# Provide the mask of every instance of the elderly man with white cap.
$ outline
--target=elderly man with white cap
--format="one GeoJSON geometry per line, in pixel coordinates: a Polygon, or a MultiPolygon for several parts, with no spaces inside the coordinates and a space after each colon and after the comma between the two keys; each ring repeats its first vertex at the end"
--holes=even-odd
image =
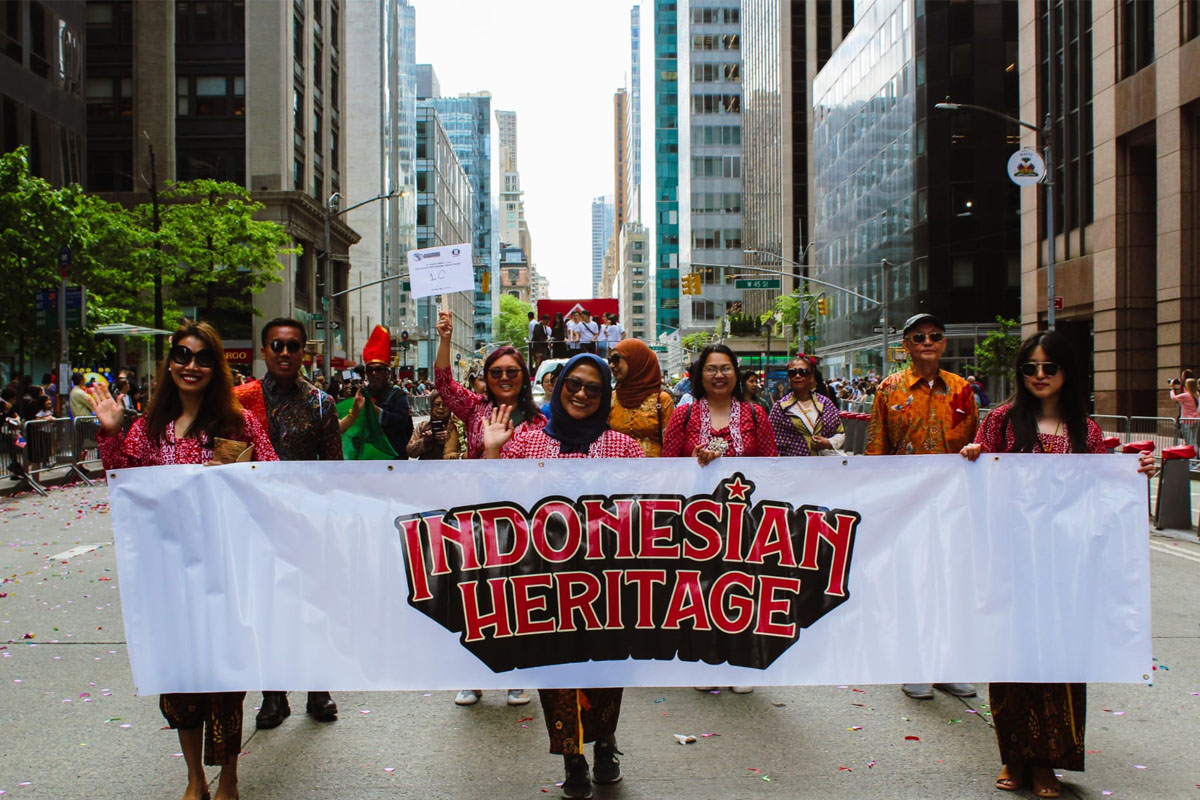
{"type": "MultiPolygon", "coordinates": [[[[945,324],[933,314],[921,313],[908,318],[903,329],[904,345],[910,364],[908,368],[888,376],[881,381],[875,395],[869,426],[866,455],[938,454],[957,453],[965,445],[973,441],[979,424],[978,409],[974,391],[962,376],[940,369],[940,360],[946,348],[945,324]]],[[[934,687],[959,697],[970,697],[976,694],[974,686],[964,683],[908,684],[901,686],[905,694],[914,699],[932,699],[934,687]]]]}

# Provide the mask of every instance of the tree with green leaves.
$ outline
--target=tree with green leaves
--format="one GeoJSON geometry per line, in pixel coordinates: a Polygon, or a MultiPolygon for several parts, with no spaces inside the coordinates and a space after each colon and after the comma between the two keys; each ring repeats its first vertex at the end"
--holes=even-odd
{"type": "Polygon", "coordinates": [[[1012,367],[1021,343],[1019,335],[1012,333],[1019,328],[1019,321],[1015,319],[1007,319],[997,315],[996,320],[1000,330],[991,332],[976,344],[974,351],[977,369],[977,378],[993,375],[1003,375],[1012,367]]]}
{"type": "Polygon", "coordinates": [[[525,352],[528,334],[528,313],[533,310],[530,304],[508,294],[500,294],[500,312],[497,316],[496,328],[498,341],[507,342],[520,351],[525,352]]]}

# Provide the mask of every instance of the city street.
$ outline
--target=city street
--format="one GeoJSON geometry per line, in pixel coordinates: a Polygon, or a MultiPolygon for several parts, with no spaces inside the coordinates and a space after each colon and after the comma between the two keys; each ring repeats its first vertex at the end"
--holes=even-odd
{"type": "MultiPolygon", "coordinates": [[[[0,499],[0,721],[0,793],[5,799],[179,798],[186,776],[175,733],[166,729],[155,697],[135,697],[126,654],[106,487],[55,487],[45,499],[29,493],[0,499]]],[[[975,798],[1008,796],[992,787],[1000,766],[985,695],[965,702],[942,694],[929,703],[909,700],[895,686],[760,687],[754,694],[704,693],[688,688],[627,690],[618,735],[625,781],[597,789],[597,798],[832,798],[975,798]],[[695,744],[680,745],[674,734],[695,735],[695,744]]],[[[292,715],[277,729],[256,733],[253,720],[259,693],[247,696],[240,789],[247,800],[305,800],[321,798],[529,798],[557,796],[562,760],[549,754],[538,701],[511,709],[497,690],[469,709],[453,705],[453,692],[334,693],[342,714],[337,722],[323,725],[305,717],[303,694],[292,694],[292,715]]],[[[1127,799],[1200,797],[1200,771],[1193,753],[1200,734],[1200,547],[1193,539],[1150,535],[1155,669],[1152,685],[1093,685],[1088,692],[1087,772],[1065,773],[1066,797],[1127,799]]]]}

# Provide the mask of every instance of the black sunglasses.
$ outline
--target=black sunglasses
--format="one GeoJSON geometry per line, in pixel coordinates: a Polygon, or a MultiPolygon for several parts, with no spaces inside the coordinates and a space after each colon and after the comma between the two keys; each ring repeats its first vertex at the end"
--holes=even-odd
{"type": "Polygon", "coordinates": [[[293,354],[297,353],[301,348],[301,344],[297,339],[289,340],[273,339],[269,344],[270,350],[277,354],[281,353],[286,349],[288,353],[293,354]]]}
{"type": "Polygon", "coordinates": [[[169,355],[171,361],[180,366],[187,366],[194,361],[198,367],[209,369],[215,367],[216,359],[212,351],[208,349],[203,349],[194,352],[189,348],[179,343],[171,347],[169,355]]]}
{"type": "Polygon", "coordinates": [[[614,365],[620,362],[622,358],[619,353],[614,353],[609,355],[608,362],[610,365],[614,365]]]}
{"type": "Polygon", "coordinates": [[[369,374],[374,373],[387,373],[389,368],[386,366],[376,365],[374,366],[369,366],[365,368],[365,372],[369,374]]]}
{"type": "Polygon", "coordinates": [[[932,343],[936,343],[941,341],[945,338],[945,334],[941,332],[932,332],[928,334],[920,333],[914,333],[909,336],[910,341],[916,344],[920,344],[925,342],[927,338],[932,343]]]}
{"type": "Polygon", "coordinates": [[[578,393],[582,388],[588,398],[593,399],[599,398],[602,394],[604,389],[601,384],[586,383],[580,379],[575,377],[568,377],[563,380],[563,386],[569,394],[573,395],[578,393]]]}
{"type": "Polygon", "coordinates": [[[810,370],[799,368],[791,368],[787,370],[787,378],[793,378],[798,376],[802,376],[806,377],[812,374],[810,370]]]}
{"type": "Polygon", "coordinates": [[[1045,377],[1052,377],[1058,374],[1060,367],[1056,362],[1037,362],[1031,361],[1021,364],[1019,369],[1022,375],[1029,377],[1036,377],[1040,366],[1042,372],[1045,377]]]}
{"type": "Polygon", "coordinates": [[[506,377],[509,379],[513,379],[517,377],[521,374],[521,370],[516,367],[509,367],[505,368],[493,367],[488,369],[488,374],[495,379],[500,379],[506,377]]]}

